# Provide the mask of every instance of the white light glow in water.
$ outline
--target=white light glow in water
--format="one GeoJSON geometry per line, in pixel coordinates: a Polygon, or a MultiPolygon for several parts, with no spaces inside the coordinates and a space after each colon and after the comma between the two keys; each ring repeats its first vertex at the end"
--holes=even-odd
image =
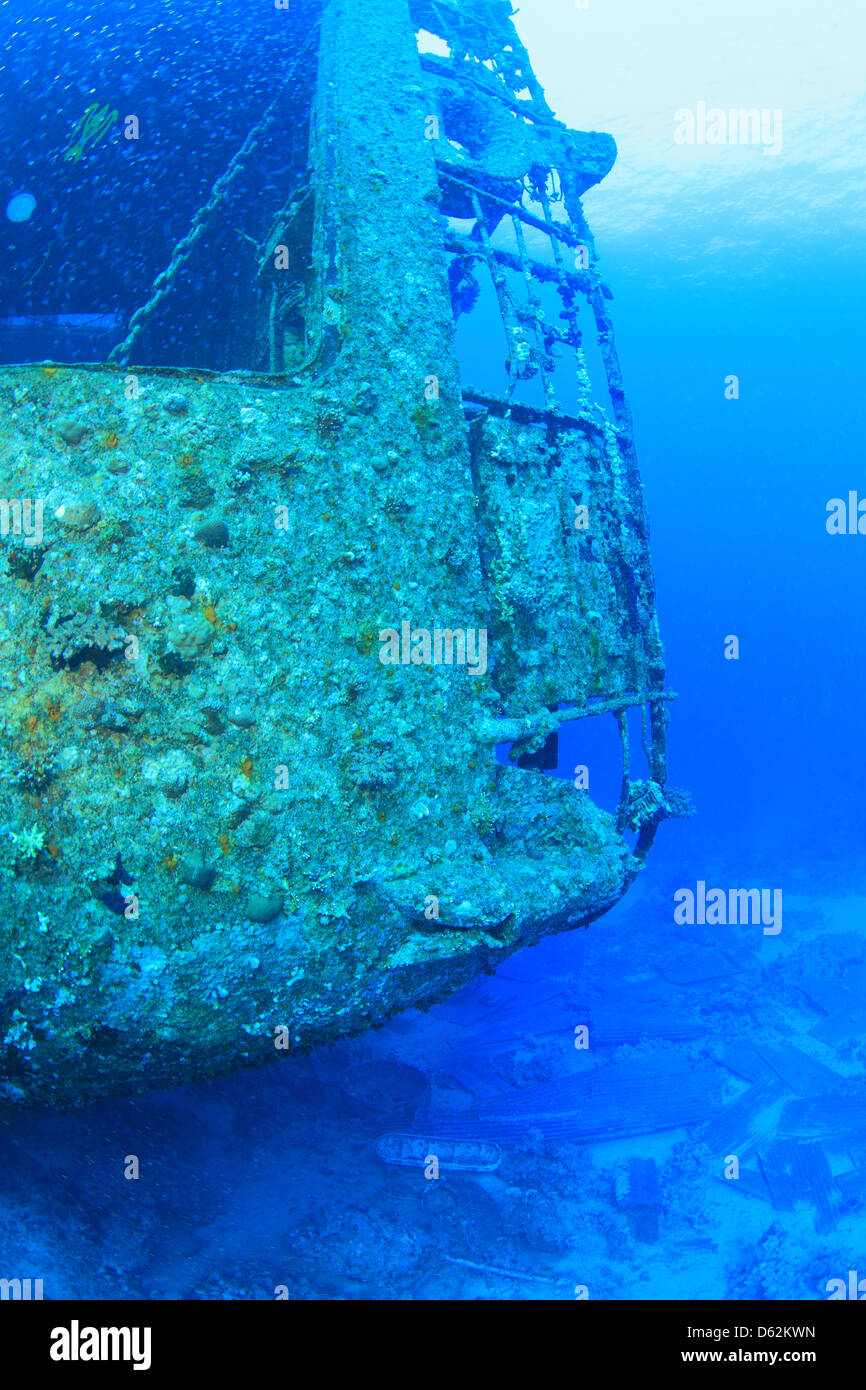
{"type": "Polygon", "coordinates": [[[6,207],[6,216],[10,221],[20,223],[29,220],[36,206],[36,199],[29,192],[19,192],[12,197],[6,207]]]}

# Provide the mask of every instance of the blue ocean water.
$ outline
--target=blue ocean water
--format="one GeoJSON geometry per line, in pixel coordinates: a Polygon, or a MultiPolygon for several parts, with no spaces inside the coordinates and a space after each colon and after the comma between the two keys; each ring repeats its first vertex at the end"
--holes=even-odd
{"type": "MultiPolygon", "coordinates": [[[[637,885],[617,908],[586,931],[549,940],[425,1015],[410,1013],[376,1032],[242,1076],[59,1114],[26,1114],[0,1130],[0,1269],[30,1270],[56,1298],[269,1299],[283,1286],[294,1299],[826,1299],[829,1281],[866,1268],[866,852],[864,848],[864,537],[827,534],[827,501],[865,487],[862,451],[864,346],[856,309],[866,288],[863,235],[816,216],[750,220],[746,241],[735,173],[709,217],[695,216],[686,180],[675,186],[655,222],[633,230],[605,216],[605,183],[586,202],[607,281],[644,484],[669,685],[678,692],[669,730],[670,781],[690,790],[698,815],[665,825],[637,885]],[[406,1089],[420,1072],[430,1085],[429,1112],[502,1151],[496,1170],[428,1176],[382,1163],[376,1147],[383,1132],[405,1127],[405,1113],[382,1079],[389,1063],[406,1089]],[[675,893],[702,884],[783,891],[783,930],[675,921],[675,893]],[[139,1154],[142,1180],[125,1182],[118,1154],[139,1154]],[[601,1040],[590,1057],[575,1044],[584,1023],[601,1040]],[[566,1092],[573,1126],[549,1120],[566,1092]],[[738,376],[739,398],[725,399],[728,375],[738,376]],[[729,636],[739,637],[738,660],[724,656],[729,636]]],[[[576,725],[561,737],[556,775],[568,778],[587,753],[576,725]]],[[[796,164],[773,171],[781,205],[803,174],[796,164]]]]}
{"type": "Polygon", "coordinates": [[[653,275],[668,282],[648,289],[633,261],[616,277],[618,339],[641,437],[642,475],[652,519],[652,542],[671,684],[682,692],[672,735],[677,774],[693,789],[705,822],[738,854],[774,854],[787,864],[831,862],[840,878],[856,886],[863,850],[857,808],[863,804],[865,766],[855,753],[861,737],[857,690],[863,685],[862,648],[856,636],[865,593],[859,536],[830,536],[826,529],[828,500],[858,487],[858,440],[863,434],[863,402],[857,384],[864,356],[851,309],[864,289],[863,260],[848,247],[839,255],[829,239],[804,249],[794,234],[774,251],[772,269],[753,277],[746,253],[727,255],[725,267],[692,291],[681,284],[676,260],[654,247],[653,275]],[[740,635],[740,662],[719,662],[720,642],[728,632],[740,635]],[[740,400],[726,401],[722,386],[729,371],[740,376],[740,400]]]}

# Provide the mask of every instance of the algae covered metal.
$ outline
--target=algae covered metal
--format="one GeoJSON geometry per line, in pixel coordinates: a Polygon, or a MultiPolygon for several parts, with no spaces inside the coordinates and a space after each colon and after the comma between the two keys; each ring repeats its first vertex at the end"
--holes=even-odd
{"type": "Polygon", "coordinates": [[[607,304],[579,197],[613,165],[611,137],[570,132],[551,115],[503,2],[303,4],[279,35],[296,88],[290,152],[271,169],[258,229],[225,293],[232,312],[224,345],[212,320],[189,318],[196,248],[228,218],[232,189],[270,159],[283,134],[278,92],[166,251],[162,269],[138,300],[89,305],[123,319],[100,363],[50,361],[0,367],[3,546],[2,818],[8,846],[0,868],[0,1020],[4,1103],[68,1103],[115,1092],[177,1083],[366,1029],[411,1006],[425,1008],[544,934],[585,925],[614,905],[634,878],[661,819],[683,810],[683,796],[665,790],[666,692],[640,484],[607,304]],[[564,721],[593,716],[617,720],[624,750],[619,813],[600,810],[585,786],[543,775],[528,764],[564,721]],[[633,773],[628,710],[643,711],[642,778],[633,773]],[[481,321],[488,335],[481,355],[460,342],[481,321]],[[511,763],[495,759],[500,744],[513,743],[511,763]]]}

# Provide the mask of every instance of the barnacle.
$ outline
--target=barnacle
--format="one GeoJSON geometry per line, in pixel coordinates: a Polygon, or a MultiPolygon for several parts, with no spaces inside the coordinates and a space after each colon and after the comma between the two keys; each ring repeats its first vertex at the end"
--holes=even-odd
{"type": "Polygon", "coordinates": [[[32,582],[42,565],[45,553],[46,547],[39,545],[31,546],[16,540],[11,540],[4,546],[7,566],[7,572],[11,577],[32,582]]]}
{"type": "Polygon", "coordinates": [[[49,785],[55,770],[53,762],[46,754],[34,754],[21,763],[13,775],[11,780],[18,789],[36,793],[42,791],[49,785]]]}
{"type": "Polygon", "coordinates": [[[241,492],[245,492],[251,486],[252,480],[252,474],[249,467],[239,466],[234,469],[229,478],[229,485],[234,491],[241,492]]]}
{"type": "Polygon", "coordinates": [[[434,422],[436,413],[436,407],[433,401],[425,400],[424,402],[414,407],[410,413],[413,421],[421,433],[428,429],[434,422]]]}
{"type": "Polygon", "coordinates": [[[503,818],[500,810],[485,793],[480,793],[472,803],[469,809],[469,820],[478,833],[483,836],[501,828],[503,818]]]}
{"type": "Polygon", "coordinates": [[[326,438],[332,439],[338,436],[342,428],[344,421],[342,414],[332,409],[319,410],[316,419],[316,429],[318,434],[326,438]]]}
{"type": "Polygon", "coordinates": [[[395,520],[402,520],[411,512],[411,504],[402,493],[392,490],[386,493],[383,503],[383,511],[391,518],[395,520]]]}

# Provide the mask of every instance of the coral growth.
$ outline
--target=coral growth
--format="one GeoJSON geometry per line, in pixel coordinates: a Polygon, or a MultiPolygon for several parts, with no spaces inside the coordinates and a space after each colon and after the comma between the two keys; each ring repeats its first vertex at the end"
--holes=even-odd
{"type": "Polygon", "coordinates": [[[73,614],[49,619],[49,636],[48,651],[53,666],[57,669],[62,668],[75,669],[88,659],[99,667],[103,667],[124,650],[126,635],[123,629],[111,625],[103,619],[93,614],[73,614]]]}

